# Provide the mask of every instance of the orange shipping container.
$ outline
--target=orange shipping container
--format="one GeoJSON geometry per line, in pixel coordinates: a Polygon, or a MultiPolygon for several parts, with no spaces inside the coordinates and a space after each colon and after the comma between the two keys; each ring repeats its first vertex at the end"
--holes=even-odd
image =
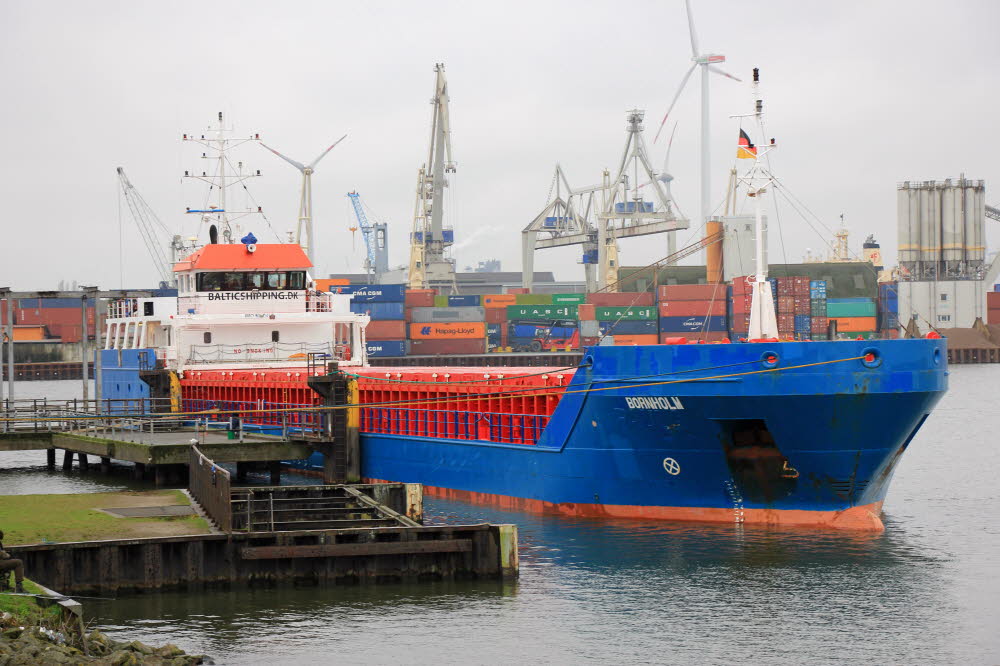
{"type": "Polygon", "coordinates": [[[837,321],[837,332],[870,332],[876,330],[876,317],[831,317],[828,321],[837,321]]]}
{"type": "Polygon", "coordinates": [[[577,311],[578,319],[582,321],[596,321],[596,306],[592,304],[588,304],[584,303],[577,306],[577,311]]]}
{"type": "Polygon", "coordinates": [[[658,334],[635,334],[631,335],[613,335],[615,346],[632,345],[654,345],[659,344],[659,338],[658,334]]]}
{"type": "Polygon", "coordinates": [[[513,294],[504,294],[502,295],[485,295],[481,297],[481,302],[484,307],[489,308],[505,308],[510,305],[516,305],[516,296],[513,294]]]}
{"type": "Polygon", "coordinates": [[[332,286],[341,286],[350,284],[348,279],[315,279],[314,281],[316,290],[323,292],[329,291],[332,286]]]}
{"type": "Polygon", "coordinates": [[[16,341],[39,341],[45,339],[45,326],[13,326],[14,340],[16,341]]]}
{"type": "Polygon", "coordinates": [[[416,340],[423,339],[461,339],[486,338],[486,324],[482,322],[457,322],[455,323],[413,323],[409,324],[410,339],[416,340]]]}

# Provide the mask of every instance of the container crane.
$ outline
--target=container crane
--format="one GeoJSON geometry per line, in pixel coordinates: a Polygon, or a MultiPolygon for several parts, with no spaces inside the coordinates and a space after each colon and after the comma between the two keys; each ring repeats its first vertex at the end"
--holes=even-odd
{"type": "Polygon", "coordinates": [[[438,62],[435,66],[436,77],[435,94],[431,101],[434,108],[429,151],[427,160],[419,169],[413,229],[410,239],[410,259],[408,279],[410,288],[418,289],[440,287],[456,291],[454,261],[446,257],[446,250],[453,244],[454,231],[443,227],[444,190],[448,185],[447,174],[457,171],[451,153],[448,88],[443,64],[438,62]]]}
{"type": "Polygon", "coordinates": [[[124,197],[145,244],[162,283],[174,284],[173,265],[177,258],[177,251],[183,249],[183,244],[180,236],[176,235],[171,236],[169,230],[135,188],[128,178],[123,168],[118,166],[117,172],[124,197]],[[168,246],[162,241],[161,234],[171,238],[171,242],[168,246]],[[164,246],[171,248],[171,255],[168,259],[164,246]]]}
{"type": "Polygon", "coordinates": [[[365,242],[367,253],[364,267],[369,279],[369,283],[378,283],[381,275],[388,271],[387,227],[385,223],[370,223],[365,212],[358,193],[354,191],[347,194],[350,200],[365,242]]]}

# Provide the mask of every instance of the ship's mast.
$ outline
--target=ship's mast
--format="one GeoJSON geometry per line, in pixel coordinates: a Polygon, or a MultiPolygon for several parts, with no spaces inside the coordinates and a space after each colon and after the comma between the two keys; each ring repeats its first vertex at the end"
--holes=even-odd
{"type": "Polygon", "coordinates": [[[232,130],[225,127],[223,112],[218,112],[218,127],[208,127],[209,136],[204,135],[184,134],[183,140],[199,143],[207,149],[200,157],[207,162],[215,161],[215,173],[209,175],[206,170],[184,170],[184,177],[205,182],[209,185],[209,191],[203,206],[187,207],[185,212],[189,214],[198,214],[206,224],[215,226],[222,235],[222,243],[234,243],[235,235],[231,224],[246,215],[262,213],[261,207],[230,208],[228,204],[227,189],[236,186],[245,187],[245,181],[261,175],[259,170],[245,169],[243,161],[233,164],[229,154],[233,148],[248,142],[260,142],[259,134],[255,133],[245,137],[231,137],[232,130]],[[209,151],[216,151],[218,155],[212,155],[209,151]]]}
{"type": "MultiPolygon", "coordinates": [[[[772,338],[778,338],[778,330],[772,291],[768,279],[768,268],[767,249],[768,245],[766,220],[763,209],[763,197],[772,181],[769,171],[765,169],[761,161],[766,154],[775,148],[773,138],[768,146],[760,145],[757,149],[754,163],[750,170],[742,180],[746,184],[748,196],[753,198],[755,215],[755,274],[751,283],[752,290],[751,317],[748,336],[749,340],[772,338]]],[[[752,93],[754,101],[754,112],[751,116],[756,122],[758,137],[764,137],[763,122],[763,103],[759,88],[759,69],[754,67],[753,74],[752,93]]]]}

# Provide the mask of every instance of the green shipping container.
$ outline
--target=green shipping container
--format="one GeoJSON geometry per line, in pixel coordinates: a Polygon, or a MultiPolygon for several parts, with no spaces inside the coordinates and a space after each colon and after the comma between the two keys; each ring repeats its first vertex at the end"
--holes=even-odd
{"type": "Polygon", "coordinates": [[[595,318],[599,321],[611,321],[626,320],[630,321],[645,320],[656,320],[658,317],[657,309],[653,307],[595,307],[595,318]]]}
{"type": "Polygon", "coordinates": [[[434,307],[448,307],[448,295],[436,295],[434,298],[434,307]]]}
{"type": "Polygon", "coordinates": [[[854,302],[840,303],[827,301],[826,316],[831,317],[874,317],[876,314],[876,307],[874,301],[862,302],[854,302]]]}
{"type": "Polygon", "coordinates": [[[827,299],[813,299],[811,302],[811,316],[816,317],[827,317],[827,299]]]}
{"type": "Polygon", "coordinates": [[[515,303],[518,305],[553,305],[552,295],[548,294],[515,294],[515,303]]]}
{"type": "Polygon", "coordinates": [[[507,317],[508,321],[515,320],[544,320],[567,319],[578,319],[577,305],[512,305],[507,307],[507,317]]]}
{"type": "Polygon", "coordinates": [[[552,295],[552,304],[556,305],[573,304],[579,304],[586,303],[586,294],[580,293],[573,293],[569,294],[556,294],[552,295]]]}
{"type": "Polygon", "coordinates": [[[810,338],[814,341],[829,340],[829,334],[812,333],[810,338]]]}

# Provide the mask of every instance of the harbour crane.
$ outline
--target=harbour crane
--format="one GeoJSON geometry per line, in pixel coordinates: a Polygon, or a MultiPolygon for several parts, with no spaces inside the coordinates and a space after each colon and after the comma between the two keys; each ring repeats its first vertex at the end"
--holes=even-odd
{"type": "Polygon", "coordinates": [[[365,242],[367,254],[364,266],[370,284],[378,283],[380,276],[388,270],[387,227],[385,223],[370,223],[364,210],[359,194],[355,191],[347,193],[350,200],[365,242]]]}
{"type": "Polygon", "coordinates": [[[171,235],[169,230],[139,193],[130,181],[122,167],[118,167],[117,171],[123,195],[148,251],[162,283],[173,284],[174,278],[172,267],[177,258],[176,251],[183,249],[180,235],[171,235]],[[165,247],[171,248],[171,257],[166,256],[165,247]],[[172,239],[169,244],[164,242],[162,236],[172,239]]]}
{"type": "Polygon", "coordinates": [[[419,168],[413,228],[410,240],[410,259],[408,281],[410,289],[423,289],[431,287],[441,287],[455,291],[455,262],[446,256],[446,251],[454,242],[454,231],[443,227],[444,190],[449,185],[446,174],[456,172],[456,167],[452,157],[450,134],[448,87],[443,63],[436,63],[435,68],[436,75],[435,94],[431,101],[433,108],[430,143],[427,161],[419,168]]]}

